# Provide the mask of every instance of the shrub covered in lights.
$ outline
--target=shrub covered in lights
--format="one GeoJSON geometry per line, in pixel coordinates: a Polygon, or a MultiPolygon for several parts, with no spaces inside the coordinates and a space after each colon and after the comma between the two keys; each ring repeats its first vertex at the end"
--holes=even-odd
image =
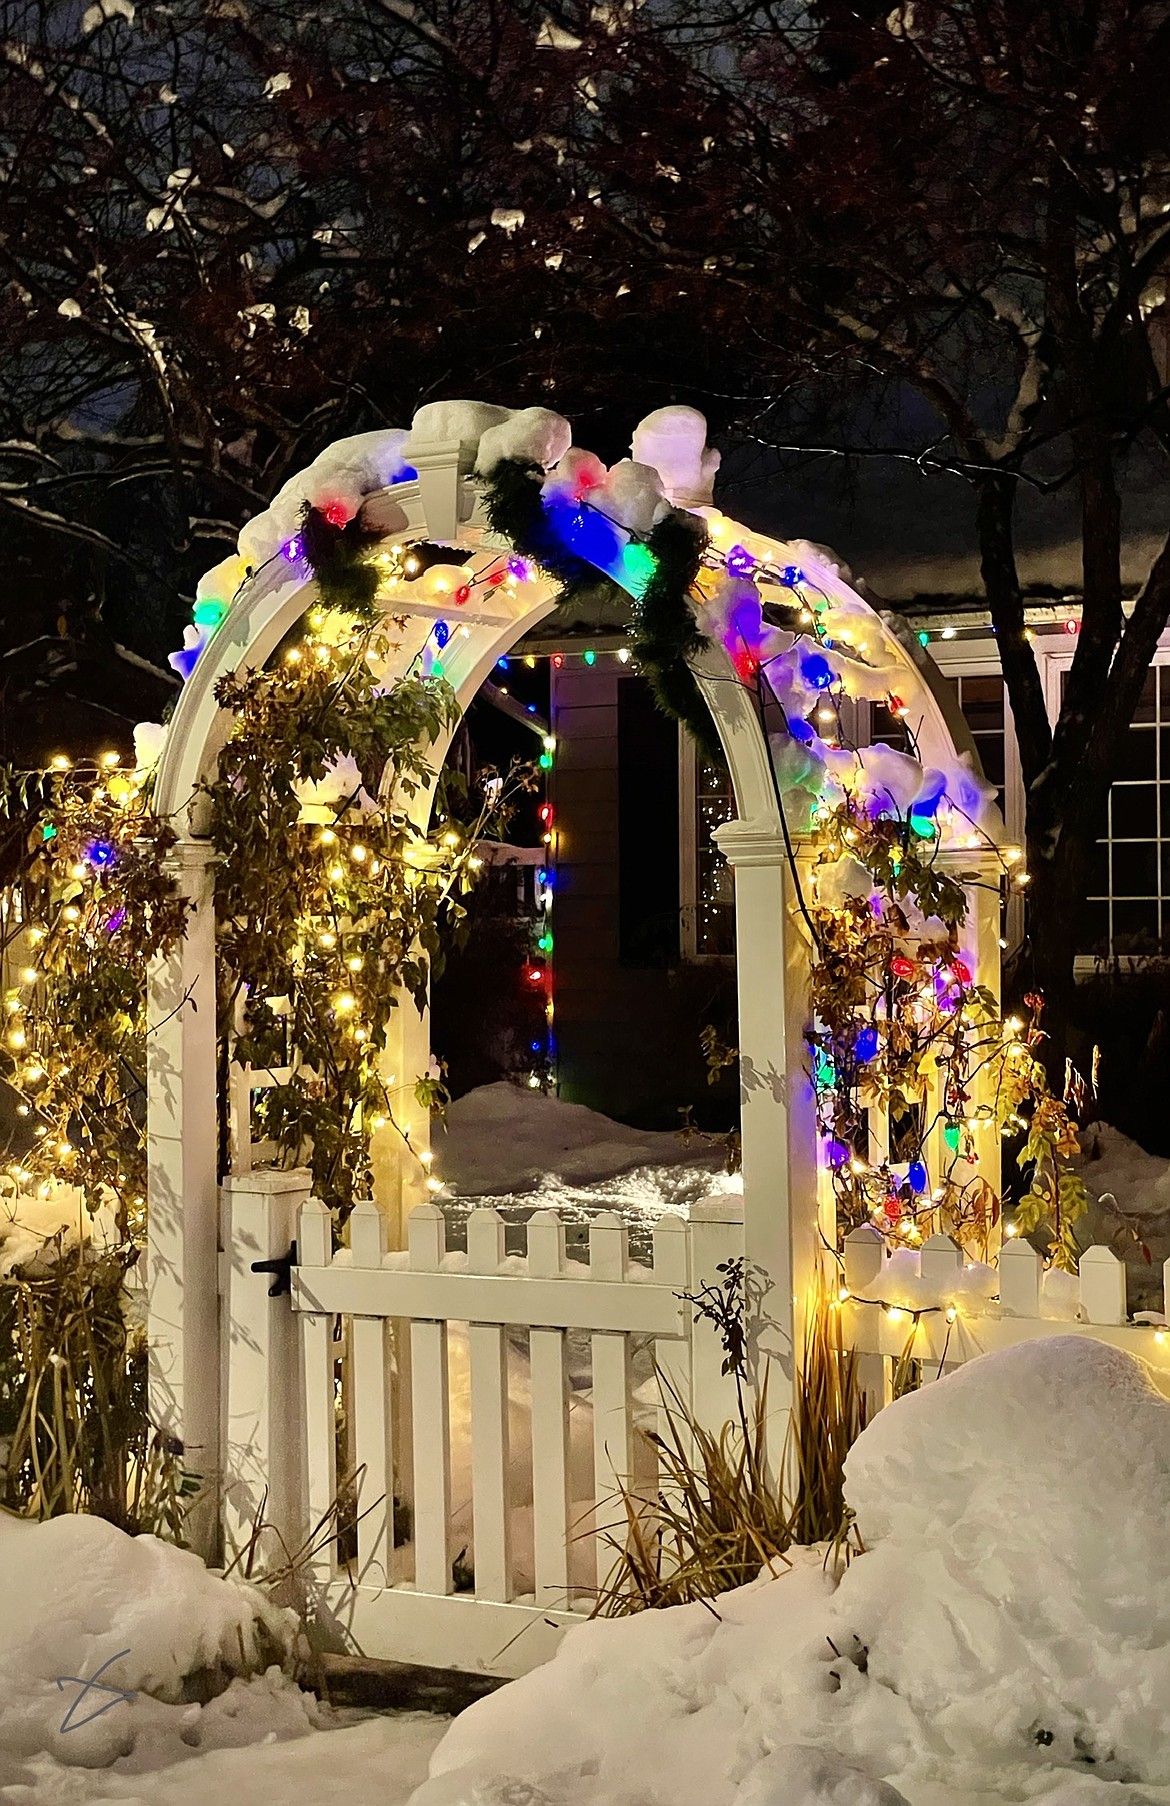
{"type": "Polygon", "coordinates": [[[896,1245],[915,1246],[936,1230],[951,1234],[973,1257],[989,1258],[1001,1216],[1001,1198],[980,1165],[979,1132],[1025,1137],[1017,1159],[1031,1181],[1014,1217],[1018,1233],[1042,1232],[1053,1263],[1075,1271],[1078,1253],[1073,1226],[1088,1206],[1085,1187],[1069,1163],[1079,1146],[1065,1104],[1051,1095],[1040,1059],[1040,999],[1029,999],[1033,1022],[1002,1018],[995,995],[979,981],[961,950],[968,903],[962,877],[940,866],[935,845],[915,832],[912,822],[878,817],[848,802],[817,812],[809,922],[814,944],[811,987],[814,1019],[808,1038],[824,1169],[834,1199],[838,1242],[861,1223],[872,1223],[896,1245]],[[880,1111],[888,1127],[885,1157],[872,1158],[869,1114],[880,1111]],[[822,876],[833,880],[845,865],[868,881],[844,895],[822,876]]]}

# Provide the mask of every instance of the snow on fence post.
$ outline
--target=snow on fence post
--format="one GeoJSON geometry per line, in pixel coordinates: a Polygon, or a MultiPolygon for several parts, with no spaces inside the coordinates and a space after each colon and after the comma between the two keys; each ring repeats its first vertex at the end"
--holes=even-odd
{"type": "Polygon", "coordinates": [[[1082,1256],[1079,1264],[1081,1303],[1086,1319],[1091,1323],[1106,1325],[1119,1325],[1127,1322],[1126,1278],[1124,1265],[1108,1247],[1092,1245],[1082,1256]]]}
{"type": "MultiPolygon", "coordinates": [[[[744,1208],[742,1198],[734,1195],[718,1195],[698,1201],[690,1211],[691,1267],[691,1292],[698,1294],[706,1284],[720,1288],[725,1277],[717,1270],[722,1264],[744,1256],[744,1208]]],[[[691,1384],[691,1411],[698,1425],[715,1434],[736,1417],[734,1379],[721,1371],[726,1354],[714,1325],[688,1307],[693,1320],[690,1327],[691,1384]]]]}
{"type": "MultiPolygon", "coordinates": [[[[616,1524],[623,1533],[626,1513],[618,1498],[621,1486],[629,1484],[632,1470],[632,1425],[628,1341],[624,1332],[594,1331],[591,1336],[594,1460],[594,1519],[597,1587],[603,1588],[614,1563],[614,1552],[605,1532],[616,1524]]],[[[594,1218],[589,1229],[590,1279],[599,1282],[621,1282],[626,1279],[628,1264],[628,1228],[616,1213],[606,1211],[594,1218]]]]}
{"type": "Polygon", "coordinates": [[[846,1289],[852,1295],[864,1299],[869,1293],[869,1288],[878,1280],[885,1262],[885,1242],[880,1232],[871,1224],[862,1224],[851,1232],[844,1240],[844,1281],[846,1289]]]}
{"type": "MultiPolygon", "coordinates": [[[[392,1581],[394,1487],[390,1323],[384,1316],[354,1316],[351,1321],[352,1381],[350,1389],[357,1495],[358,1583],[370,1586],[388,1586],[392,1581]]],[[[386,1226],[382,1212],[371,1199],[357,1202],[349,1220],[351,1260],[354,1268],[380,1268],[386,1249],[386,1226]]]]}
{"type": "MultiPolygon", "coordinates": [[[[475,1597],[505,1603],[512,1597],[511,1501],[509,1494],[509,1406],[506,1338],[501,1324],[470,1323],[468,1328],[471,1416],[472,1499],[475,1597]]],[[[505,1256],[504,1221],[493,1207],[473,1209],[467,1220],[467,1270],[471,1273],[496,1274],[505,1256]]]]}
{"type": "MultiPolygon", "coordinates": [[[[561,1328],[532,1326],[529,1332],[535,1593],[537,1605],[563,1609],[569,1596],[568,1543],[570,1519],[569,1408],[565,1353],[565,1331],[561,1328]]],[[[565,1270],[565,1226],[556,1211],[536,1211],[527,1225],[528,1274],[535,1278],[562,1278],[565,1270]]]]}
{"type": "MultiPolygon", "coordinates": [[[[333,1520],[337,1493],[336,1435],[333,1326],[332,1313],[307,1311],[301,1317],[306,1465],[305,1483],[307,1532],[314,1544],[307,1568],[320,1586],[336,1575],[336,1524],[333,1520]]],[[[299,1215],[298,1252],[298,1279],[303,1295],[311,1298],[313,1272],[330,1266],[332,1258],[332,1219],[329,1210],[312,1196],[303,1203],[299,1215]]]]}
{"type": "Polygon", "coordinates": [[[998,1256],[999,1294],[1001,1308],[1012,1315],[1035,1319],[1040,1315],[1040,1286],[1043,1262],[1040,1254],[1025,1240],[1017,1237],[1003,1241],[998,1256]]]}
{"type": "MultiPolygon", "coordinates": [[[[412,1320],[410,1326],[411,1366],[411,1407],[414,1485],[412,1504],[416,1591],[434,1595],[450,1595],[453,1585],[450,1546],[450,1469],[448,1336],[446,1320],[412,1320]]],[[[445,1222],[439,1206],[428,1204],[414,1208],[407,1223],[410,1268],[414,1271],[438,1272],[445,1252],[445,1222]]]]}
{"type": "Polygon", "coordinates": [[[227,1294],[223,1302],[225,1402],[224,1536],[228,1558],[237,1554],[251,1541],[260,1516],[267,1528],[258,1539],[261,1559],[297,1548],[303,1538],[301,1393],[297,1320],[285,1288],[273,1294],[274,1274],[252,1272],[252,1264],[286,1257],[296,1234],[298,1210],[310,1194],[308,1171],[297,1169],[283,1172],[253,1172],[224,1179],[221,1200],[227,1294]]]}

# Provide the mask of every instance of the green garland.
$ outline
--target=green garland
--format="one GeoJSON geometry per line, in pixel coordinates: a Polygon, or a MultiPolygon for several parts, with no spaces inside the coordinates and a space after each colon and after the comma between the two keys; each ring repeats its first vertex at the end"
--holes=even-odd
{"type": "MultiPolygon", "coordinates": [[[[722,748],[687,657],[705,644],[690,607],[689,593],[699,571],[706,541],[706,532],[672,513],[654,528],[644,543],[654,559],[654,571],[640,597],[630,597],[633,653],[662,711],[683,722],[706,756],[723,763],[722,748]]],[[[560,602],[598,583],[599,571],[565,546],[557,535],[544,508],[541,493],[542,470],[524,461],[508,460],[498,465],[484,493],[484,506],[491,529],[561,584],[560,602]]]]}
{"type": "MultiPolygon", "coordinates": [[[[653,571],[641,595],[630,599],[633,654],[662,710],[685,725],[706,757],[724,763],[722,749],[688,659],[705,643],[690,606],[689,595],[698,574],[707,539],[699,519],[671,514],[658,524],[643,543],[654,559],[653,571]]],[[[506,460],[497,465],[482,499],[491,530],[560,584],[560,604],[603,583],[620,588],[562,542],[545,508],[541,493],[541,468],[523,460],[506,460]]],[[[369,556],[380,538],[362,526],[360,513],[342,527],[331,524],[320,510],[307,506],[301,531],[304,553],[313,570],[323,604],[369,620],[373,614],[379,576],[369,556]]]]}
{"type": "Polygon", "coordinates": [[[321,600],[325,606],[367,621],[373,619],[379,580],[378,570],[367,555],[378,545],[381,536],[362,527],[360,512],[342,527],[332,524],[321,510],[307,504],[304,512],[300,534],[304,555],[313,570],[321,600]]]}

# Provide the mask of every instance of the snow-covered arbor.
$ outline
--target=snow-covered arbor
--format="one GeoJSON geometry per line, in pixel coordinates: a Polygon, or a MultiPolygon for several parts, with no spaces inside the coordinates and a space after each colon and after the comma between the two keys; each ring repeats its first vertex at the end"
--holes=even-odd
{"type": "MultiPolygon", "coordinates": [[[[819,883],[858,893],[846,859],[812,877],[800,850],[813,810],[848,794],[874,815],[893,815],[933,841],[939,864],[964,876],[971,905],[962,945],[967,962],[992,993],[998,989],[1000,823],[962,723],[924,652],[859,597],[824,550],[751,533],[713,508],[710,489],[719,458],[705,447],[705,423],[689,409],[663,408],[635,431],[632,458],[608,469],[572,445],[570,423],[548,411],[451,402],[423,407],[409,430],[368,433],[329,448],[241,532],[238,552],[203,579],[186,647],[174,660],[187,681],[158,755],[154,807],[179,830],[173,868],[192,909],[184,941],[150,976],[149,1106],[149,1284],[154,1411],[183,1440],[192,1467],[212,1477],[222,1466],[220,1268],[229,1249],[218,1135],[213,862],[200,786],[211,779],[232,721],[214,693],[223,675],[262,664],[320,596],[299,535],[306,505],[341,523],[357,515],[391,556],[379,602],[405,624],[383,682],[438,666],[465,709],[498,659],[554,608],[560,585],[521,548],[491,530],[483,493],[501,467],[529,466],[547,524],[571,552],[625,589],[635,610],[654,573],[655,532],[665,521],[694,529],[698,571],[687,599],[704,640],[688,657],[729,764],[738,814],[718,835],[735,875],[746,1256],[770,1278],[776,1349],[789,1381],[815,1265],[827,1171],[808,1060],[810,944],[805,899],[819,883]],[[911,730],[916,757],[865,744],[869,704],[890,706],[911,730]],[[451,564],[410,576],[401,554],[419,541],[452,547],[451,564]],[[451,594],[450,566],[465,568],[469,580],[451,594]]],[[[408,1140],[373,1131],[375,1193],[392,1247],[403,1246],[407,1213],[424,1199],[428,1121],[415,1109],[408,1140]]],[[[385,1056],[395,1073],[424,1072],[429,1060],[428,1021],[409,1005],[396,1012],[396,1040],[385,1056]]],[[[971,1120],[985,1175],[999,1166],[996,1125],[971,1120]]],[[[433,797],[425,792],[411,806],[425,822],[433,797]]],[[[780,1382],[772,1380],[774,1404],[787,1405],[780,1382]]],[[[431,749],[436,772],[446,749],[431,749]]]]}

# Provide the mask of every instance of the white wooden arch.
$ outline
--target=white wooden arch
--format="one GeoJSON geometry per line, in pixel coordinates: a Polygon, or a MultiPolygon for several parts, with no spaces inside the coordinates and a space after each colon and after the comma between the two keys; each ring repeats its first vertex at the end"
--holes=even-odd
{"type": "MultiPolygon", "coordinates": [[[[317,599],[312,577],[277,554],[243,584],[186,681],[167,732],[155,784],[155,805],[179,830],[173,868],[192,909],[181,946],[150,973],[148,1063],[149,1263],[152,1408],[157,1421],[181,1439],[190,1465],[210,1479],[206,1525],[193,1536],[212,1548],[224,1425],[218,1302],[222,1264],[265,1250],[234,1250],[221,1202],[218,1164],[214,914],[211,854],[198,786],[213,775],[231,718],[214,700],[219,679],[242,666],[260,666],[317,599]]],[[[735,870],[742,1076],[741,1114],[746,1252],[772,1279],[779,1354],[789,1376],[802,1331],[801,1300],[816,1257],[815,1107],[803,1062],[808,947],[801,933],[771,757],[753,699],[720,642],[710,639],[693,664],[730,767],[738,818],[719,831],[720,844],[735,870]]],[[[416,476],[365,496],[362,519],[391,543],[449,543],[464,556],[510,550],[489,532],[464,441],[410,447],[416,476]]],[[[497,661],[555,607],[556,584],[536,573],[514,593],[475,591],[442,658],[463,712],[497,661]]],[[[871,631],[899,673],[923,763],[953,764],[956,751],[974,751],[965,727],[934,680],[929,659],[915,655],[871,609],[871,631]]],[[[747,530],[706,508],[716,546],[730,538],[773,566],[799,563],[823,594],[856,607],[867,607],[826,559],[747,530]]],[[[426,1197],[423,1166],[403,1160],[398,1136],[372,1147],[376,1190],[393,1236],[400,1236],[405,1212],[426,1197]]],[[[446,609],[422,600],[404,603],[398,590],[390,612],[409,615],[398,658],[398,675],[411,668],[446,609]]],[[[399,1011],[399,1039],[386,1056],[400,1072],[426,1070],[429,1024],[406,1007],[399,1011]]],[[[418,1153],[428,1146],[428,1124],[418,1116],[407,1125],[418,1153]]],[[[446,751],[446,739],[431,750],[436,775],[446,751]]],[[[429,794],[415,803],[420,820],[430,814],[429,794]]],[[[773,1393],[781,1422],[786,1399],[773,1393]]]]}

